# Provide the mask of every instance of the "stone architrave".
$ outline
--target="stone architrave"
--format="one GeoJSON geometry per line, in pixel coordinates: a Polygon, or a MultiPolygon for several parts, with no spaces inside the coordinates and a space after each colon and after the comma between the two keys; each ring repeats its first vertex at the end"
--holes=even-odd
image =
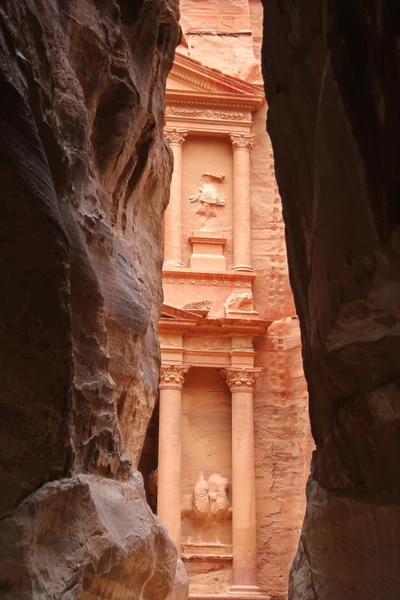
{"type": "Polygon", "coordinates": [[[181,408],[182,400],[181,396],[184,378],[190,367],[186,365],[171,365],[161,365],[160,374],[159,443],[158,466],[158,481],[157,512],[158,516],[167,529],[170,536],[180,551],[181,543],[181,408]]]}
{"type": "Polygon", "coordinates": [[[165,134],[173,153],[174,159],[174,168],[172,176],[170,194],[170,201],[165,213],[164,222],[164,267],[173,268],[182,267],[182,243],[181,238],[182,216],[182,145],[189,131],[178,129],[166,129],[165,134]]]}
{"type": "Polygon", "coordinates": [[[256,524],[255,485],[254,428],[253,417],[253,394],[255,383],[262,369],[257,368],[234,368],[228,367],[222,370],[222,374],[226,379],[232,395],[232,528],[233,550],[233,566],[231,594],[244,594],[258,596],[262,595],[257,582],[257,547],[256,524]]]}
{"type": "Polygon", "coordinates": [[[251,250],[250,227],[250,152],[255,143],[255,136],[251,134],[238,133],[231,133],[229,137],[232,143],[233,153],[233,223],[234,263],[233,270],[251,270],[251,250]]]}

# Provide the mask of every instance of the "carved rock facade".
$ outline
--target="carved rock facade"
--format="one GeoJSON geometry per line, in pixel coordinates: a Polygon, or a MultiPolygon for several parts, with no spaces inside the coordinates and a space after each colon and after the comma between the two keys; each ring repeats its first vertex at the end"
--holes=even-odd
{"type": "Polygon", "coordinates": [[[396,600],[399,593],[400,484],[399,473],[400,439],[398,433],[399,418],[400,292],[400,223],[398,142],[400,131],[398,98],[400,89],[398,44],[393,24],[398,22],[398,6],[395,2],[363,3],[352,0],[337,2],[306,0],[300,3],[265,0],[263,68],[269,109],[268,128],[274,147],[278,181],[283,203],[291,280],[302,331],[304,366],[309,388],[311,426],[316,445],[307,492],[307,510],[298,551],[291,573],[290,600],[330,600],[337,598],[396,600]]]}
{"type": "MultiPolygon", "coordinates": [[[[35,2],[6,0],[0,6],[0,120],[1,249],[0,274],[3,292],[0,301],[2,367],[0,375],[1,402],[0,447],[2,481],[0,537],[2,550],[0,558],[0,588],[5,599],[56,598],[165,598],[173,589],[177,554],[164,529],[146,507],[140,476],[134,474],[156,396],[159,361],[156,327],[161,303],[161,225],[173,164],[163,135],[165,82],[180,35],[175,2],[164,0],[85,2],[35,2]]],[[[184,597],[186,584],[178,563],[177,580],[184,597]]]]}
{"type": "Polygon", "coordinates": [[[181,7],[184,42],[178,49],[167,84],[166,127],[175,159],[170,202],[165,217],[163,283],[165,303],[159,325],[163,367],[190,367],[180,387],[161,384],[159,410],[147,435],[148,444],[141,463],[144,475],[159,466],[158,513],[180,549],[190,577],[190,597],[198,599],[220,594],[238,598],[263,595],[285,599],[289,570],[297,548],[305,502],[304,490],[310,456],[307,392],[302,371],[300,337],[288,276],[281,205],[275,179],[271,146],[265,127],[266,108],[259,68],[254,68],[259,58],[262,15],[262,5],[251,0],[198,2],[183,0],[181,7]],[[227,498],[231,506],[231,517],[217,521],[207,518],[209,477],[216,472],[228,479],[227,498]],[[198,210],[202,197],[215,209],[209,219],[198,210]],[[193,486],[196,481],[197,518],[193,518],[193,486]],[[207,176],[213,187],[196,194],[207,176]],[[224,205],[216,206],[217,198],[224,198],[224,205]],[[176,130],[178,139],[173,141],[170,132],[176,130]]]}

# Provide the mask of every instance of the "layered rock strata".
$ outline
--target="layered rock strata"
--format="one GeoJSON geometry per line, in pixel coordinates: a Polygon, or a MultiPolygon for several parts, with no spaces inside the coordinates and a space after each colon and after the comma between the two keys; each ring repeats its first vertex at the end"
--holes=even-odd
{"type": "Polygon", "coordinates": [[[161,301],[161,222],[168,195],[173,159],[163,136],[165,83],[180,36],[176,3],[168,0],[82,0],[43,2],[5,0],[0,7],[0,180],[1,186],[0,267],[1,393],[0,446],[2,490],[0,501],[0,586],[2,598],[160,598],[184,596],[187,584],[175,550],[165,531],[146,505],[140,476],[134,474],[158,385],[159,352],[156,331],[161,301]]]}
{"type": "Polygon", "coordinates": [[[400,583],[398,539],[400,535],[399,423],[400,289],[400,173],[397,148],[400,130],[399,93],[398,7],[392,2],[365,3],[354,0],[339,2],[306,0],[299,2],[265,0],[263,62],[266,91],[269,105],[268,128],[275,152],[276,174],[283,205],[291,281],[302,331],[304,367],[309,389],[311,426],[316,445],[308,487],[308,503],[299,549],[290,575],[290,600],[312,600],[398,598],[400,583]]]}

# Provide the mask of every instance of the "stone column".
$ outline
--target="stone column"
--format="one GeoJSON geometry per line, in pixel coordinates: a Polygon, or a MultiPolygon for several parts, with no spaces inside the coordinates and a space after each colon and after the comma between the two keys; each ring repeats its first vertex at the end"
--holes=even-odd
{"type": "Polygon", "coordinates": [[[253,419],[253,391],[255,382],[260,373],[261,369],[227,368],[223,371],[232,395],[232,525],[233,547],[233,584],[229,593],[237,595],[243,594],[258,596],[262,595],[257,583],[257,547],[256,524],[255,485],[254,428],[253,419]]]}
{"type": "Polygon", "coordinates": [[[157,508],[157,514],[167,530],[169,535],[177,547],[179,553],[181,544],[181,398],[184,376],[189,370],[189,366],[177,365],[161,365],[160,375],[159,426],[158,473],[157,508]]]}
{"type": "Polygon", "coordinates": [[[175,129],[173,130],[165,130],[165,134],[174,156],[174,166],[171,183],[169,204],[165,212],[164,221],[164,267],[182,267],[182,252],[181,231],[182,213],[181,208],[182,200],[181,196],[182,180],[182,146],[188,132],[181,130],[175,129]]]}
{"type": "Polygon", "coordinates": [[[246,271],[251,270],[251,250],[250,227],[250,150],[253,149],[255,136],[250,134],[230,134],[233,150],[233,233],[234,255],[234,263],[233,270],[246,271]]]}

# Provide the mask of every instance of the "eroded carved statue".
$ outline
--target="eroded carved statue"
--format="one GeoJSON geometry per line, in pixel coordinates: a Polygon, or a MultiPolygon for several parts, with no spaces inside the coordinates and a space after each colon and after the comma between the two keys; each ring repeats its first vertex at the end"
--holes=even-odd
{"type": "Polygon", "coordinates": [[[230,295],[226,300],[224,306],[225,314],[239,310],[253,310],[253,296],[251,290],[247,290],[242,292],[235,292],[230,295]]]}
{"type": "Polygon", "coordinates": [[[225,198],[223,195],[219,195],[217,188],[213,181],[223,182],[225,178],[225,174],[217,175],[206,172],[201,177],[206,180],[200,187],[198,193],[189,197],[189,201],[192,203],[198,202],[198,206],[196,210],[197,214],[207,217],[217,217],[217,212],[216,207],[221,207],[225,206],[225,198]]]}
{"type": "Polygon", "coordinates": [[[194,487],[192,503],[193,507],[193,518],[199,525],[210,524],[213,522],[219,522],[224,520],[230,515],[231,511],[230,503],[227,496],[228,484],[229,486],[228,478],[223,477],[217,473],[213,473],[206,481],[202,471],[194,487]]]}

